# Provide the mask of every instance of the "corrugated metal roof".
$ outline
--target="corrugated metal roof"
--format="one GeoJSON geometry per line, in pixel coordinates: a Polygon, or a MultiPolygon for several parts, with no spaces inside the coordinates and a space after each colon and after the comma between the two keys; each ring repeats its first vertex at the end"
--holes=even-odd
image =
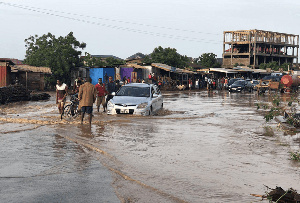
{"type": "Polygon", "coordinates": [[[152,63],[151,66],[153,66],[157,68],[163,69],[163,70],[171,72],[170,71],[174,72],[173,71],[177,69],[175,68],[174,68],[168,65],[159,63],[152,63]]]}
{"type": "Polygon", "coordinates": [[[237,73],[239,72],[232,69],[218,68],[210,68],[209,71],[219,72],[228,73],[237,73]]]}
{"type": "Polygon", "coordinates": [[[135,64],[130,63],[126,64],[127,67],[131,67],[143,69],[147,69],[147,67],[142,66],[135,64]]]}
{"type": "Polygon", "coordinates": [[[48,67],[40,67],[25,65],[14,65],[12,66],[11,67],[11,71],[14,72],[22,71],[27,72],[37,72],[49,74],[52,74],[51,69],[48,67]]]}
{"type": "Polygon", "coordinates": [[[12,58],[0,58],[0,61],[4,62],[8,62],[12,65],[22,65],[23,64],[20,60],[12,58]]]}
{"type": "Polygon", "coordinates": [[[181,69],[177,68],[176,71],[178,73],[184,73],[191,74],[195,74],[197,73],[189,70],[183,69],[181,69]]]}
{"type": "Polygon", "coordinates": [[[166,71],[178,73],[184,73],[191,74],[195,74],[195,72],[189,70],[183,69],[178,68],[169,66],[169,65],[158,63],[152,63],[151,65],[158,68],[162,69],[166,71]]]}

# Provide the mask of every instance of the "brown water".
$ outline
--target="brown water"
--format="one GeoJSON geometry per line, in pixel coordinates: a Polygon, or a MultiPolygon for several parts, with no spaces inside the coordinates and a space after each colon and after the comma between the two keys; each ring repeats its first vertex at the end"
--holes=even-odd
{"type": "MultiPolygon", "coordinates": [[[[0,122],[2,122],[0,132],[4,134],[19,130],[28,130],[44,126],[55,129],[56,133],[66,140],[74,142],[88,149],[88,151],[110,170],[115,178],[113,185],[121,201],[126,202],[260,202],[260,198],[254,197],[249,194],[264,194],[267,189],[265,185],[273,188],[280,186],[285,189],[292,187],[300,192],[300,163],[290,160],[288,152],[299,150],[299,134],[293,135],[285,135],[284,130],[274,121],[266,123],[263,117],[263,110],[257,110],[255,103],[271,102],[272,97],[267,95],[258,97],[255,93],[248,93],[209,92],[205,91],[195,92],[170,92],[164,94],[164,109],[155,116],[145,117],[140,117],[124,115],[111,116],[95,112],[91,128],[86,124],[80,125],[79,120],[65,119],[61,121],[54,104],[54,98],[47,102],[26,102],[21,105],[13,104],[2,106],[0,113],[0,122]],[[264,136],[264,129],[268,125],[275,131],[275,136],[264,136]]],[[[285,100],[289,100],[289,96],[283,96],[285,100]]]]}

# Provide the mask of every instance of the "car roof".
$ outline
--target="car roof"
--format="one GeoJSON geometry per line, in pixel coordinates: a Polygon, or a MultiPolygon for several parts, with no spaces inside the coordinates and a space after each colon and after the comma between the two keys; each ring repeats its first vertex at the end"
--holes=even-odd
{"type": "Polygon", "coordinates": [[[153,84],[141,83],[131,83],[124,85],[125,86],[140,87],[148,87],[155,86],[153,84]]]}

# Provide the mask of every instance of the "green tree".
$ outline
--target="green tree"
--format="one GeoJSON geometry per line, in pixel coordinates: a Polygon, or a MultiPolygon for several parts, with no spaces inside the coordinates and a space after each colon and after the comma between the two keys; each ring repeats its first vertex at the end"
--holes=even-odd
{"type": "Polygon", "coordinates": [[[143,63],[148,65],[152,63],[151,55],[146,55],[142,60],[143,63]]]}
{"type": "MultiPolygon", "coordinates": [[[[189,60],[187,56],[185,56],[178,54],[176,49],[174,48],[163,48],[160,46],[156,48],[155,48],[153,52],[150,54],[151,62],[154,63],[160,63],[167,64],[167,65],[179,68],[183,68],[188,64],[189,60]]],[[[149,58],[146,58],[146,62],[150,62],[149,58]]]]}
{"type": "Polygon", "coordinates": [[[281,67],[283,71],[289,71],[287,70],[291,69],[292,65],[289,63],[285,63],[281,65],[280,64],[280,69],[281,67]]]}
{"type": "Polygon", "coordinates": [[[286,63],[279,65],[278,64],[276,61],[272,61],[274,62],[265,63],[261,63],[259,66],[260,69],[265,69],[270,68],[272,70],[277,71],[281,68],[284,71],[288,71],[288,67],[291,67],[291,64],[290,63],[286,63]]]}
{"type": "Polygon", "coordinates": [[[259,69],[263,69],[266,70],[267,66],[267,64],[266,63],[262,63],[259,65],[259,69]]]}
{"type": "Polygon", "coordinates": [[[98,57],[92,57],[89,53],[85,53],[84,62],[85,66],[89,67],[93,67],[98,66],[98,67],[113,66],[121,65],[125,64],[125,61],[120,59],[117,59],[113,57],[104,58],[98,57]]]}
{"type": "Polygon", "coordinates": [[[277,62],[275,61],[271,62],[270,61],[267,65],[267,68],[271,68],[269,69],[277,71],[279,70],[279,66],[277,62]]]}
{"type": "Polygon", "coordinates": [[[100,58],[93,57],[88,53],[86,51],[84,59],[84,65],[87,67],[93,67],[97,66],[102,67],[106,66],[106,62],[104,61],[100,58]]]}
{"type": "Polygon", "coordinates": [[[196,58],[195,62],[200,65],[208,68],[213,67],[221,67],[221,64],[217,62],[217,61],[216,57],[218,56],[212,53],[205,53],[203,54],[197,58],[196,58]]]}
{"type": "Polygon", "coordinates": [[[125,61],[123,60],[118,59],[111,57],[109,57],[105,59],[106,63],[107,66],[111,66],[124,65],[125,63],[125,61]]]}
{"type": "Polygon", "coordinates": [[[62,79],[65,83],[70,83],[71,78],[70,77],[71,70],[75,70],[81,63],[80,57],[82,52],[77,49],[83,49],[86,47],[86,43],[82,43],[78,42],[71,31],[67,36],[63,37],[61,36],[57,38],[50,33],[44,35],[40,37],[37,35],[31,36],[25,40],[26,54],[24,62],[26,64],[34,66],[43,66],[50,67],[53,74],[49,77],[47,79],[50,83],[55,84],[57,79],[62,79]]]}

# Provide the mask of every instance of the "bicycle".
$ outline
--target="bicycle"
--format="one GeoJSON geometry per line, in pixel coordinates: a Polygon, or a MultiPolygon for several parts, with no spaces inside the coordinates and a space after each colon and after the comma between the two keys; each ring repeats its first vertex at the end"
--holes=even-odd
{"type": "Polygon", "coordinates": [[[62,119],[64,115],[68,117],[75,118],[79,115],[78,105],[79,106],[78,94],[73,94],[75,95],[70,95],[70,101],[71,103],[65,106],[61,115],[61,119],[62,119]]]}

